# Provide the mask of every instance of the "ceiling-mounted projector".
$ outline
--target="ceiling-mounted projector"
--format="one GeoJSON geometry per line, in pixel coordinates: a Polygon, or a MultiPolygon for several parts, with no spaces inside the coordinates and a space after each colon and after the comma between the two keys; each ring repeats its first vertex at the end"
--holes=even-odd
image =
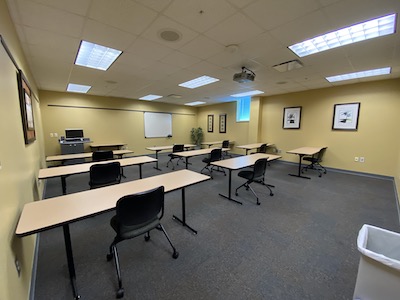
{"type": "Polygon", "coordinates": [[[255,77],[255,73],[245,67],[242,67],[242,71],[243,72],[234,74],[233,79],[235,81],[241,83],[251,82],[254,81],[255,77]]]}

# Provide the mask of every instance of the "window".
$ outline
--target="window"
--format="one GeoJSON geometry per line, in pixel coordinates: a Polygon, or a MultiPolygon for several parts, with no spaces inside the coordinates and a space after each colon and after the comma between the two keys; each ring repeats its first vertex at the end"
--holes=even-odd
{"type": "Polygon", "coordinates": [[[250,111],[251,97],[249,96],[245,97],[243,97],[238,99],[237,102],[237,110],[236,121],[238,122],[249,121],[250,119],[250,111]]]}

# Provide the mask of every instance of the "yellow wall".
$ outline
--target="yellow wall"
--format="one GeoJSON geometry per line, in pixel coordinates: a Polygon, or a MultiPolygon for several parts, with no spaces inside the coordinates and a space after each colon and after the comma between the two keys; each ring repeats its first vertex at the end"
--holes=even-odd
{"type": "MultiPolygon", "coordinates": [[[[20,238],[15,237],[15,229],[23,204],[40,199],[44,186],[36,180],[38,169],[45,166],[44,162],[41,117],[38,101],[33,100],[34,119],[37,139],[33,144],[25,145],[22,126],[17,84],[17,70],[7,55],[2,46],[0,46],[0,116],[1,123],[0,134],[2,140],[0,146],[0,161],[1,165],[0,174],[0,221],[0,299],[28,299],[31,277],[36,236],[20,238]],[[18,277],[14,262],[16,258],[20,261],[22,276],[18,277]]],[[[0,32],[20,69],[22,69],[33,90],[37,96],[35,84],[28,68],[20,47],[15,30],[9,16],[7,6],[4,0],[0,0],[0,32]]]]}
{"type": "Polygon", "coordinates": [[[321,89],[276,96],[267,97],[263,98],[262,113],[262,139],[275,143],[277,148],[282,150],[281,154],[284,160],[297,161],[298,157],[284,153],[288,150],[302,146],[329,146],[323,162],[325,166],[341,169],[391,176],[398,176],[400,142],[398,136],[399,129],[398,120],[398,114],[400,110],[400,79],[396,79],[341,86],[327,89],[321,89]],[[358,127],[358,131],[344,131],[332,130],[333,104],[356,102],[361,102],[358,127]],[[282,129],[283,108],[293,106],[302,106],[301,125],[300,130],[282,129]],[[365,157],[365,163],[354,162],[356,155],[365,157]]]}
{"type": "MultiPolygon", "coordinates": [[[[153,153],[144,148],[151,146],[171,145],[175,143],[190,143],[190,131],[192,127],[197,127],[197,108],[160,103],[119,98],[101,97],[81,94],[41,91],[40,93],[45,141],[45,149],[46,155],[55,155],[61,153],[60,145],[58,141],[59,137],[65,135],[65,128],[83,128],[85,137],[90,138],[93,143],[105,143],[122,142],[127,143],[127,148],[133,150],[136,155],[153,153]],[[172,112],[172,138],[144,138],[144,115],[143,111],[162,112],[172,112]],[[50,137],[51,133],[57,133],[58,137],[50,137]]],[[[90,144],[85,144],[85,151],[90,151],[90,144]]]]}

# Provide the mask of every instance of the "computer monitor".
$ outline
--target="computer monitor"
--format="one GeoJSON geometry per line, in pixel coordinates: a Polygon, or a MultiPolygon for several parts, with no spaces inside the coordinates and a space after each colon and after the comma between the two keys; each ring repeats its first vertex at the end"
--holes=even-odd
{"type": "Polygon", "coordinates": [[[78,138],[82,138],[84,137],[83,133],[83,129],[66,129],[65,132],[66,139],[78,138]]]}

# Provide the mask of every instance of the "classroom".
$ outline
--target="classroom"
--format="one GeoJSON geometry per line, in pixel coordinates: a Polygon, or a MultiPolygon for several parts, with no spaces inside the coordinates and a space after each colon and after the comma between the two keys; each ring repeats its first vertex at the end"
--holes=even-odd
{"type": "MultiPolygon", "coordinates": [[[[217,172],[205,182],[176,188],[166,194],[166,214],[162,221],[180,253],[179,259],[171,259],[168,246],[158,232],[153,233],[155,242],[142,248],[134,238],[131,244],[120,247],[127,253],[132,245],[134,254],[149,251],[143,260],[151,259],[149,265],[160,273],[153,291],[145,280],[153,281],[145,265],[138,267],[144,278],[131,277],[137,262],[121,254],[121,266],[126,282],[124,299],[154,299],[164,295],[167,300],[176,295],[178,299],[296,299],[289,296],[298,294],[299,299],[321,299],[325,289],[328,300],[343,283],[343,295],[351,297],[356,282],[359,257],[356,238],[363,222],[399,232],[400,150],[398,115],[400,108],[400,38],[398,17],[400,0],[372,0],[367,4],[359,0],[288,0],[283,2],[258,0],[190,1],[116,1],[120,7],[114,14],[108,11],[116,4],[109,0],[71,1],[68,6],[57,1],[21,0],[0,0],[0,81],[1,125],[0,168],[1,212],[0,299],[37,299],[41,297],[73,298],[67,272],[64,244],[60,227],[36,234],[17,237],[16,230],[24,205],[49,198],[62,196],[59,178],[39,179],[40,169],[58,168],[57,163],[48,163],[45,158],[61,154],[61,139],[68,129],[81,129],[90,142],[83,144],[84,152],[91,152],[96,144],[121,144],[121,149],[132,151],[131,157],[157,157],[151,147],[193,143],[190,132],[194,128],[203,128],[203,142],[231,140],[229,152],[233,157],[244,156],[245,151],[237,146],[258,143],[270,143],[266,154],[280,156],[267,167],[267,180],[274,185],[273,196],[256,186],[261,204],[257,205],[250,191],[240,191],[241,206],[222,199],[217,193],[227,188],[228,176],[217,172]],[[339,262],[321,271],[320,277],[302,278],[300,271],[308,268],[295,265],[280,269],[276,262],[284,263],[282,257],[263,257],[265,265],[272,269],[267,278],[255,257],[245,258],[247,250],[258,256],[272,239],[277,244],[275,253],[304,242],[287,227],[290,223],[303,229],[307,205],[316,214],[311,218],[322,219],[329,206],[332,216],[351,218],[345,242],[324,241],[330,246],[348,248],[349,254],[343,254],[349,269],[339,262]],[[393,13],[396,21],[394,33],[382,38],[387,44],[363,40],[363,46],[350,45],[304,57],[298,57],[285,46],[281,57],[266,56],[264,52],[277,53],[277,46],[264,42],[273,39],[293,43],[352,24],[393,13]],[[97,25],[111,36],[107,41],[125,49],[108,71],[90,71],[72,66],[80,40],[105,41],[97,25]],[[198,36],[201,43],[214,36],[215,48],[224,47],[210,62],[212,47],[197,52],[199,44],[182,41],[180,45],[157,44],[151,37],[158,23],[163,21],[163,27],[179,26],[184,38],[198,36]],[[320,177],[313,170],[306,171],[311,180],[286,176],[297,171],[299,157],[289,151],[301,147],[327,147],[322,164],[328,171],[320,177]],[[189,80],[187,74],[201,75],[209,73],[225,75],[211,92],[174,90],[170,88],[171,82],[189,80]],[[171,117],[171,135],[156,138],[146,137],[145,116],[148,112],[166,114],[171,117]],[[330,84],[324,76],[365,69],[369,68],[391,67],[391,74],[330,84]],[[237,121],[238,102],[231,94],[248,91],[248,87],[266,91],[251,97],[248,121],[237,121]],[[336,107],[357,104],[357,121],[349,131],[335,123],[336,107]],[[23,122],[18,79],[30,93],[33,126],[23,122]],[[199,234],[194,235],[171,220],[172,213],[181,213],[181,198],[186,199],[186,220],[199,234]],[[341,56],[345,52],[348,60],[331,68],[331,73],[321,75],[329,51],[341,56]],[[127,60],[129,46],[120,42],[127,39],[142,40],[138,61],[127,60]],[[74,31],[68,48],[54,33],[44,36],[59,21],[58,30],[74,31]],[[302,68],[283,72],[275,71],[271,66],[295,59],[301,60],[302,68]],[[67,92],[66,85],[71,77],[79,84],[94,84],[88,93],[67,92]],[[289,109],[299,109],[301,113],[296,128],[285,127],[285,111],[289,109]],[[52,61],[51,51],[42,51],[44,46],[63,52],[73,61],[52,61]],[[231,77],[242,70],[247,75],[255,74],[254,83],[237,83],[231,77]],[[313,203],[292,206],[300,213],[294,214],[287,203],[296,195],[313,203]],[[140,96],[164,92],[164,98],[152,101],[139,100],[140,96]],[[254,29],[231,33],[230,26],[240,26],[235,21],[254,29]],[[161,57],[151,59],[146,57],[146,47],[161,47],[152,53],[161,57]],[[53,254],[61,260],[48,261],[49,273],[39,272],[53,254]],[[322,12],[338,17],[325,26],[322,12]],[[220,18],[226,22],[216,30],[210,22],[220,18]],[[281,225],[277,214],[284,211],[290,217],[281,225]],[[285,240],[276,236],[290,230],[293,236],[285,240]],[[306,69],[314,69],[312,76],[290,77],[294,74],[307,74],[306,69]],[[311,284],[313,280],[325,287],[317,292],[311,284]],[[124,82],[114,81],[119,72],[126,76],[124,82]],[[139,20],[151,16],[147,29],[139,20]],[[226,234],[225,245],[218,244],[218,237],[226,234]],[[116,23],[99,22],[100,18],[112,18],[116,23]],[[197,100],[205,102],[198,106],[184,105],[197,100]],[[259,236],[259,241],[245,240],[249,236],[259,236]],[[148,71],[153,64],[158,64],[157,72],[148,71]],[[130,33],[123,26],[137,25],[130,33]],[[243,243],[236,242],[239,233],[243,234],[243,243]],[[71,19],[61,19],[64,13],[73,15],[71,19]],[[219,261],[224,264],[219,270],[213,265],[219,261]],[[190,270],[198,267],[199,273],[189,275],[190,270]],[[197,61],[185,53],[197,53],[197,61]],[[340,271],[347,276],[342,283],[339,275],[340,271]],[[369,63],[370,56],[383,58],[369,63]],[[242,51],[248,54],[244,59],[238,58],[242,51]],[[209,24],[202,23],[201,17],[207,17],[209,24]],[[355,203],[343,201],[354,196],[355,203]],[[268,230],[269,222],[274,225],[273,232],[268,230]],[[241,227],[231,221],[235,218],[241,223],[241,227]],[[158,92],[152,91],[151,86],[159,86],[158,92]],[[213,244],[205,248],[207,238],[213,244]],[[230,253],[237,264],[228,259],[230,253]],[[62,76],[66,82],[55,81],[62,76]],[[227,255],[215,257],[216,252],[227,255]],[[191,22],[193,27],[182,25],[191,22]],[[283,33],[279,38],[272,34],[283,33]]],[[[97,270],[92,266],[105,257],[111,239],[101,242],[93,252],[103,256],[82,266],[81,259],[91,254],[78,241],[90,240],[84,229],[94,224],[113,238],[113,232],[109,224],[113,211],[76,223],[71,227],[79,293],[86,299],[115,298],[115,270],[105,263],[97,270]],[[96,277],[97,272],[105,278],[95,283],[92,292],[89,277],[96,277]]],[[[157,153],[159,170],[153,168],[154,161],[140,165],[140,176],[137,165],[124,167],[123,184],[159,175],[185,171],[185,162],[175,164],[176,170],[166,167],[170,150],[157,153]]],[[[87,173],[67,177],[67,194],[89,190],[87,173]]],[[[199,172],[204,167],[203,156],[190,157],[188,170],[199,172]]],[[[235,188],[240,182],[236,172],[232,172],[232,184],[235,188]]],[[[298,255],[300,261],[308,256],[305,248],[298,255]]],[[[322,232],[317,230],[314,236],[324,239],[322,232]]],[[[332,229],[340,227],[331,217],[332,229]]]]}

